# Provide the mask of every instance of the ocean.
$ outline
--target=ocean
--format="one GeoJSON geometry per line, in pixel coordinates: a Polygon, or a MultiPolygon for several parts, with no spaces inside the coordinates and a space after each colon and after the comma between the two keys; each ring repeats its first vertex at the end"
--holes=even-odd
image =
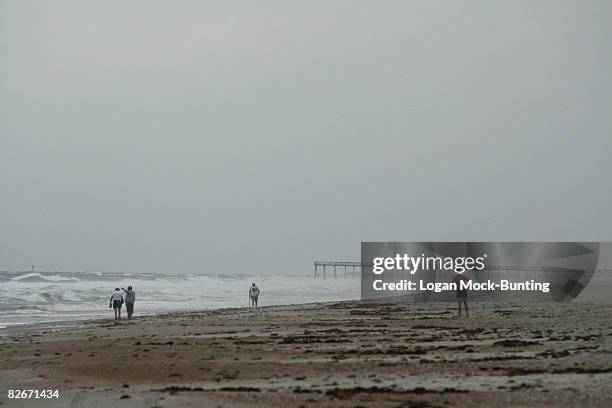
{"type": "Polygon", "coordinates": [[[0,272],[0,329],[15,325],[49,322],[82,320],[96,318],[112,318],[113,312],[108,307],[110,295],[114,288],[132,286],[136,292],[135,316],[156,313],[248,306],[248,289],[252,282],[256,282],[261,291],[259,306],[306,303],[358,299],[360,295],[360,279],[320,279],[314,280],[312,276],[278,275],[167,274],[67,272],[0,272]]]}

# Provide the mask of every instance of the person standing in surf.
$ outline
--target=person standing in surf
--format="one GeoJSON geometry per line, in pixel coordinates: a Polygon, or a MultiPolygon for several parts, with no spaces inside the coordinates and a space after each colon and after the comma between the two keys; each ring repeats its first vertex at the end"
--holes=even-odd
{"type": "Polygon", "coordinates": [[[463,288],[461,284],[463,282],[469,282],[469,279],[463,274],[457,273],[453,279],[453,284],[454,282],[457,286],[456,292],[457,296],[458,308],[458,313],[454,319],[458,319],[462,317],[462,304],[464,305],[466,318],[469,318],[469,314],[467,302],[467,289],[463,288]]]}
{"type": "Polygon", "coordinates": [[[128,318],[128,320],[131,320],[133,315],[135,299],[135,292],[132,287],[133,286],[128,286],[127,290],[124,288],[121,289],[125,292],[125,302],[128,318]]]}
{"type": "Polygon", "coordinates": [[[257,307],[258,299],[260,292],[259,288],[257,287],[255,283],[252,283],[252,285],[249,289],[249,297],[250,301],[249,306],[256,307],[257,307]]]}
{"type": "Polygon", "coordinates": [[[119,288],[115,288],[111,295],[109,306],[109,308],[113,307],[115,316],[115,320],[120,320],[121,318],[121,308],[124,302],[123,295],[119,288]]]}

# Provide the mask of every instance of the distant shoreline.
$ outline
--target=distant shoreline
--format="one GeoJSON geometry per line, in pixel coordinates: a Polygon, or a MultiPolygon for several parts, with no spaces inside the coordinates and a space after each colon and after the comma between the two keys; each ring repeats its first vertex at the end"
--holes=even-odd
{"type": "MultiPolygon", "coordinates": [[[[14,333],[33,332],[41,330],[52,330],[66,328],[72,328],[88,324],[96,324],[102,322],[113,321],[112,310],[108,309],[108,317],[97,316],[78,319],[72,319],[38,322],[33,322],[12,324],[8,324],[4,327],[0,327],[0,338],[5,337],[14,333]]],[[[612,300],[612,279],[603,279],[594,277],[579,296],[571,302],[583,303],[607,301],[612,300]]],[[[239,310],[243,309],[248,310],[248,307],[225,307],[205,309],[204,308],[192,309],[181,309],[173,311],[165,311],[157,313],[147,312],[138,313],[138,303],[137,302],[136,313],[136,322],[138,318],[155,316],[164,317],[169,315],[173,315],[189,313],[206,313],[227,310],[239,310]]],[[[288,303],[262,306],[258,309],[262,309],[279,306],[301,306],[331,304],[341,304],[347,302],[359,302],[360,298],[359,299],[345,300],[318,302],[288,303]]],[[[453,302],[454,298],[440,302],[436,301],[435,303],[453,302]]],[[[483,300],[476,298],[472,298],[471,302],[480,302],[483,300]]],[[[508,302],[508,299],[504,299],[503,302],[508,302]]],[[[383,299],[379,299],[375,301],[383,301],[383,299]]],[[[494,298],[491,302],[497,302],[494,298]]],[[[390,301],[397,301],[396,298],[390,301]]]]}

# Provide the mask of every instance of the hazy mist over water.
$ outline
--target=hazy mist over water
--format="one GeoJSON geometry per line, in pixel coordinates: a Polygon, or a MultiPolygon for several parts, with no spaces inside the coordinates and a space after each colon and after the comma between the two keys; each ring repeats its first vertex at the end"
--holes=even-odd
{"type": "Polygon", "coordinates": [[[478,1],[467,3],[324,1],[306,2],[137,2],[0,1],[0,270],[28,270],[33,263],[39,270],[206,274],[311,274],[313,259],[359,261],[359,241],[530,241],[604,241],[612,238],[610,173],[612,144],[612,3],[603,1],[508,2],[478,1]]]}

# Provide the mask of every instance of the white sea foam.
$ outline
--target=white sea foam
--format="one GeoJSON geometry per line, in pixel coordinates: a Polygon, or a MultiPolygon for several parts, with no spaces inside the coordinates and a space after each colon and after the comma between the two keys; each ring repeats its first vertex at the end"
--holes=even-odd
{"type": "Polygon", "coordinates": [[[248,305],[248,288],[252,282],[256,282],[261,290],[260,306],[354,299],[359,297],[360,279],[321,279],[313,280],[311,276],[257,276],[235,275],[177,275],[73,273],[0,273],[0,278],[8,279],[0,285],[0,326],[28,323],[107,317],[112,313],[108,308],[111,291],[116,287],[133,286],[137,294],[136,313],[156,313],[172,311],[208,309],[224,307],[243,307],[248,305]]]}

